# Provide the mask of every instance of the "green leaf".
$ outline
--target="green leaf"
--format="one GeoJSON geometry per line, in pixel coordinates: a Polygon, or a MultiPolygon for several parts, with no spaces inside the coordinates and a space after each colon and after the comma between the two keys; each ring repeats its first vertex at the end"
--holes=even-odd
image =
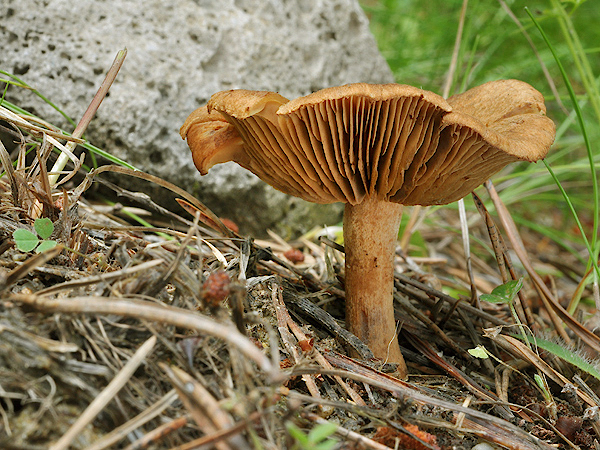
{"type": "Polygon", "coordinates": [[[481,294],[480,297],[481,300],[492,303],[509,303],[505,297],[501,297],[493,294],[481,294]]]}
{"type": "Polygon", "coordinates": [[[328,440],[321,442],[317,444],[313,444],[313,450],[330,450],[334,448],[338,443],[337,440],[329,439],[328,440]]]}
{"type": "Polygon", "coordinates": [[[334,424],[329,422],[320,424],[315,427],[310,431],[308,436],[310,441],[314,443],[318,443],[328,438],[337,430],[337,426],[334,424]]]}
{"type": "Polygon", "coordinates": [[[286,425],[287,430],[290,436],[299,444],[303,446],[309,443],[308,437],[304,433],[301,429],[292,422],[288,422],[286,425]]]}
{"type": "Polygon", "coordinates": [[[42,253],[53,248],[57,245],[57,241],[53,240],[45,240],[40,243],[40,245],[35,249],[36,253],[42,253]]]}
{"type": "Polygon", "coordinates": [[[491,294],[482,294],[479,299],[493,303],[503,303],[510,304],[516,296],[523,286],[523,277],[518,280],[511,280],[504,284],[497,287],[493,290],[491,294]]]}
{"type": "Polygon", "coordinates": [[[54,226],[52,222],[49,218],[37,218],[34,223],[34,227],[38,235],[42,239],[48,239],[54,231],[54,226]]]}
{"type": "Polygon", "coordinates": [[[484,359],[490,358],[484,347],[480,345],[476,347],[471,349],[468,349],[468,353],[477,358],[484,359]]]}
{"type": "Polygon", "coordinates": [[[38,245],[39,241],[38,237],[30,231],[26,229],[18,229],[13,232],[13,238],[16,244],[18,249],[23,252],[27,252],[31,251],[38,245]]]}

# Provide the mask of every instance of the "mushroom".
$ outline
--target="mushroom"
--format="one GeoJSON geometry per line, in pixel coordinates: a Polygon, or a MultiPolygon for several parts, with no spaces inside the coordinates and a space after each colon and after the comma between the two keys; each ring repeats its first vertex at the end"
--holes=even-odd
{"type": "Polygon", "coordinates": [[[344,202],[346,321],[350,331],[367,344],[376,357],[398,364],[400,377],[406,376],[406,367],[398,344],[393,305],[393,267],[395,246],[403,205],[427,205],[446,204],[462,198],[495,173],[514,160],[535,161],[544,157],[554,139],[554,123],[546,116],[543,96],[528,84],[515,80],[502,80],[487,83],[446,100],[435,93],[400,84],[375,85],[360,83],[325,89],[291,101],[274,92],[241,90],[222,91],[213,95],[208,104],[192,113],[180,130],[182,138],[187,139],[196,166],[203,175],[216,163],[234,161],[280,191],[316,203],[344,202]]]}

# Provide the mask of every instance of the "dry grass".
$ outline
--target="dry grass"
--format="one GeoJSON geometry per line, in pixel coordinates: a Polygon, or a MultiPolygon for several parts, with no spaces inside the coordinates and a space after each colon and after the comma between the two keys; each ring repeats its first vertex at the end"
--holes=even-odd
{"type": "MultiPolygon", "coordinates": [[[[410,246],[397,257],[396,298],[401,340],[411,373],[407,382],[394,378],[394,365],[371,359],[367,348],[343,328],[343,248],[326,238],[286,242],[274,235],[264,243],[230,230],[215,215],[185,191],[150,175],[116,166],[105,166],[77,179],[80,159],[72,154],[73,168],[55,178],[47,173],[52,148],[60,147],[59,132],[28,117],[13,117],[3,109],[3,127],[17,143],[12,155],[1,146],[4,174],[0,179],[0,449],[204,448],[231,449],[309,448],[288,432],[289,422],[309,431],[329,422],[337,425],[326,435],[338,441],[336,448],[469,448],[481,440],[514,449],[599,448],[598,381],[555,356],[513,338],[515,318],[506,306],[477,301],[477,295],[508,280],[528,276],[515,305],[520,322],[532,330],[573,342],[590,355],[599,355],[600,339],[562,307],[585,274],[577,262],[570,262],[556,249],[537,243],[537,236],[520,236],[490,183],[487,187],[499,216],[494,220],[480,203],[480,216],[471,218],[472,252],[470,273],[456,232],[460,224],[452,211],[439,210],[436,219],[445,228],[424,226],[416,209],[413,229],[405,232],[404,243],[416,229],[425,240],[427,255],[412,259],[410,246]],[[86,198],[92,181],[101,181],[105,171],[137,177],[171,190],[190,214],[187,218],[166,211],[150,199],[134,195],[138,210],[162,218],[167,214],[171,227],[135,227],[122,218],[124,209],[105,210],[86,198]],[[19,252],[11,236],[16,228],[31,227],[38,216],[53,220],[58,247],[41,254],[19,252]],[[466,351],[482,344],[493,358],[476,359],[466,351]],[[533,381],[536,374],[547,382],[541,388],[533,381]],[[519,267],[512,266],[509,256],[518,257],[519,267]],[[559,276],[537,275],[541,269],[559,276]],[[346,357],[350,349],[361,358],[346,357]]],[[[108,183],[122,196],[124,188],[108,183]]]]}

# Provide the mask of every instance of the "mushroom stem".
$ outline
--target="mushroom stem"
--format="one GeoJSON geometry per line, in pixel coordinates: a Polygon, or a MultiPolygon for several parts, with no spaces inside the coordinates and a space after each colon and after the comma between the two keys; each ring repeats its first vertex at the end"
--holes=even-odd
{"type": "Polygon", "coordinates": [[[406,375],[406,366],[398,344],[393,305],[393,265],[396,240],[402,213],[402,205],[377,199],[373,197],[364,200],[356,205],[346,204],[343,225],[346,256],[345,263],[346,320],[349,330],[364,342],[379,359],[398,364],[398,372],[403,379],[406,375]]]}

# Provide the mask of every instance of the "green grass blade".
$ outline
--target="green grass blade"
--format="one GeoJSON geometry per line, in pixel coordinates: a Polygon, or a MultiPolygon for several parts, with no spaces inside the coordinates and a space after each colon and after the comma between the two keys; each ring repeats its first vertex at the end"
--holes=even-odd
{"type": "MultiPolygon", "coordinates": [[[[600,269],[598,265],[597,257],[595,255],[581,223],[573,205],[568,195],[562,186],[551,167],[544,161],[543,161],[554,180],[561,192],[564,198],[567,205],[571,212],[578,227],[585,245],[589,253],[590,257],[590,261],[594,268],[596,275],[596,279],[600,279],[600,269]]],[[[572,314],[576,308],[575,304],[572,311],[568,311],[572,314]]]]}
{"type": "Polygon", "coordinates": [[[551,52],[560,71],[575,110],[582,135],[584,140],[589,162],[593,186],[593,196],[594,218],[592,236],[592,243],[590,244],[584,232],[583,228],[574,208],[566,192],[562,187],[558,179],[548,164],[544,160],[544,163],[549,171],[564,197],[567,204],[572,213],[579,228],[589,253],[590,259],[590,264],[593,265],[596,274],[595,279],[596,284],[600,278],[600,270],[598,266],[597,244],[598,230],[598,225],[600,206],[597,175],[595,169],[594,157],[590,140],[587,131],[580,106],[569,78],[557,54],[556,50],[550,41],[539,23],[531,13],[528,8],[525,8],[527,13],[538,29],[539,32],[551,52]]]}
{"type": "MultiPolygon", "coordinates": [[[[528,342],[560,358],[579,369],[600,380],[600,372],[598,366],[598,361],[591,361],[580,355],[574,347],[562,344],[538,337],[527,336],[528,342]]],[[[511,336],[522,340],[521,336],[515,334],[511,336]]]]}
{"type": "Polygon", "coordinates": [[[53,103],[36,89],[27,84],[27,83],[14,75],[7,72],[3,70],[0,70],[0,74],[4,75],[11,78],[19,83],[24,87],[30,90],[39,97],[46,103],[53,108],[58,112],[70,123],[75,127],[76,125],[75,121],[72,119],[63,111],[56,105],[53,103]]]}
{"type": "MultiPolygon", "coordinates": [[[[123,166],[128,168],[132,170],[138,170],[136,167],[121,159],[93,145],[88,142],[85,142],[78,145],[90,151],[93,155],[100,156],[106,159],[115,164],[123,166]]],[[[32,116],[33,118],[33,114],[8,101],[4,101],[3,106],[13,112],[18,114],[32,116]]],[[[66,136],[71,136],[71,134],[59,128],[57,129],[66,136]]],[[[82,166],[85,170],[89,171],[91,169],[86,165],[82,166]]],[[[97,166],[96,162],[94,160],[94,166],[97,166]]]]}

